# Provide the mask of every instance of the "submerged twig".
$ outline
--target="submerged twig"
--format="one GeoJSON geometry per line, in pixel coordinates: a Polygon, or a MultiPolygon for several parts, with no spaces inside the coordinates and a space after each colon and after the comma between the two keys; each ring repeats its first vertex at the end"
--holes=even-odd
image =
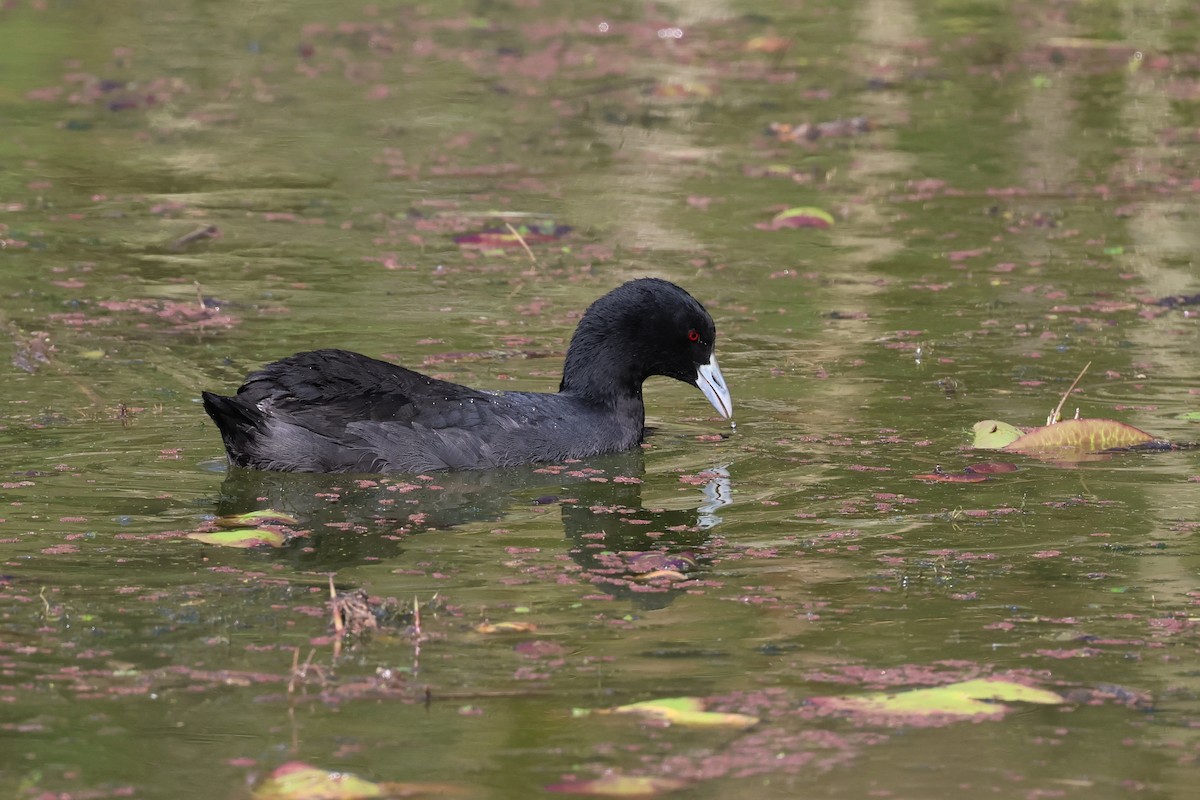
{"type": "MultiPolygon", "coordinates": [[[[303,665],[299,665],[299,647],[293,648],[293,662],[287,690],[289,695],[294,693],[296,686],[297,680],[306,678],[310,668],[313,668],[312,661],[316,652],[315,648],[311,649],[303,665]]],[[[319,668],[315,668],[322,679],[324,678],[323,672],[319,668]]]]}
{"type": "Polygon", "coordinates": [[[345,612],[340,603],[333,581],[333,573],[329,574],[330,605],[332,618],[332,623],[335,633],[333,644],[333,657],[336,661],[341,656],[342,645],[346,630],[346,626],[344,616],[345,612]]]}
{"type": "Polygon", "coordinates": [[[537,267],[537,260],[535,255],[520,232],[509,222],[505,222],[505,225],[512,234],[516,237],[518,242],[523,248],[529,257],[532,263],[537,267]]]}
{"type": "Polygon", "coordinates": [[[333,574],[328,575],[330,596],[332,623],[336,634],[339,638],[344,634],[345,626],[341,610],[337,602],[338,598],[333,579],[333,574]]]}
{"type": "Polygon", "coordinates": [[[295,683],[299,673],[299,647],[295,647],[293,650],[293,661],[288,684],[287,691],[289,695],[293,694],[295,689],[295,683]]]}
{"type": "Polygon", "coordinates": [[[174,240],[167,248],[172,251],[178,251],[195,242],[218,237],[220,233],[217,225],[208,225],[199,228],[174,240]]]}
{"type": "Polygon", "coordinates": [[[43,611],[45,620],[56,620],[61,616],[50,603],[45,594],[46,590],[46,586],[42,586],[39,591],[39,595],[44,607],[43,611]]]}

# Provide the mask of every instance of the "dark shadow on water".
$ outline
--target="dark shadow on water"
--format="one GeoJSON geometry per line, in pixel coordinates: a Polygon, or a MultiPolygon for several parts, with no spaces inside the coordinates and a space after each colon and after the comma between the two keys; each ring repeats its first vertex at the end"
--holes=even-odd
{"type": "Polygon", "coordinates": [[[495,471],[436,473],[424,476],[281,473],[231,468],[223,484],[215,512],[222,517],[268,508],[295,516],[301,536],[281,551],[299,569],[332,571],[368,560],[402,560],[409,539],[466,524],[501,520],[516,508],[558,504],[569,555],[598,589],[614,596],[634,599],[641,608],[667,605],[676,594],[671,585],[706,565],[703,550],[709,531],[721,521],[716,510],[730,502],[731,488],[726,470],[715,467],[707,484],[696,489],[695,507],[679,511],[643,507],[642,483],[645,467],[640,450],[560,467],[539,466],[495,471]]]}

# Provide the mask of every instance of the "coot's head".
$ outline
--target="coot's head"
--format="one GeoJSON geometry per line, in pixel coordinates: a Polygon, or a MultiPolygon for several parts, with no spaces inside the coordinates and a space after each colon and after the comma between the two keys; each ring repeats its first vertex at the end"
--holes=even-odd
{"type": "Polygon", "coordinates": [[[714,354],[716,331],[712,318],[701,304],[679,286],[661,279],[645,278],[625,283],[594,302],[581,319],[568,351],[561,388],[600,402],[608,401],[622,395],[640,396],[642,382],[650,376],[663,375],[699,387],[723,418],[732,417],[732,401],[714,354]]]}

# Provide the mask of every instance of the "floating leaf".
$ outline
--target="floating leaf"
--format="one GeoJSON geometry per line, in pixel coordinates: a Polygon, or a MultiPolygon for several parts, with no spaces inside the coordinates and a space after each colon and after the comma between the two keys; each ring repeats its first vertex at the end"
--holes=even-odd
{"type": "Polygon", "coordinates": [[[281,532],[263,528],[236,528],[227,530],[208,532],[194,532],[187,534],[187,538],[193,539],[208,544],[237,548],[270,547],[280,547],[287,541],[287,537],[281,532]]]}
{"type": "Polygon", "coordinates": [[[600,778],[589,780],[569,780],[544,787],[548,791],[560,793],[607,797],[650,797],[686,788],[689,784],[683,780],[659,777],[639,776],[629,776],[616,773],[611,773],[600,778]]]}
{"type": "Polygon", "coordinates": [[[348,773],[326,771],[302,762],[294,761],[282,765],[272,772],[271,776],[253,792],[253,800],[360,800],[364,798],[395,798],[400,797],[461,794],[462,788],[447,784],[423,783],[375,783],[348,773]]]}
{"type": "Polygon", "coordinates": [[[1009,710],[1001,702],[1020,702],[1042,704],[1062,704],[1064,699],[1054,692],[1003,680],[977,679],[944,686],[891,693],[882,692],[863,695],[823,698],[820,704],[833,709],[880,715],[911,716],[945,716],[973,717],[980,716],[999,717],[1009,710]]]}
{"type": "Polygon", "coordinates": [[[990,475],[1017,471],[1017,465],[1007,462],[981,462],[968,465],[959,473],[952,473],[944,472],[939,466],[933,473],[921,474],[914,476],[918,480],[932,482],[955,483],[979,483],[989,480],[990,475]]]}
{"type": "Polygon", "coordinates": [[[965,472],[984,475],[1006,473],[1017,471],[1017,465],[1010,462],[980,462],[968,465],[964,469],[965,472]]]}
{"type": "Polygon", "coordinates": [[[253,792],[254,800],[356,800],[360,798],[372,798],[385,796],[381,785],[347,773],[329,772],[298,761],[286,763],[274,770],[269,778],[253,792]]]}
{"type": "Polygon", "coordinates": [[[743,49],[748,52],[778,53],[787,50],[791,44],[791,40],[776,36],[770,35],[764,35],[749,39],[743,44],[743,49]]]}
{"type": "Polygon", "coordinates": [[[1189,295],[1181,295],[1167,296],[1150,302],[1151,304],[1169,308],[1175,308],[1179,306],[1194,305],[1200,304],[1200,293],[1189,295]]]}
{"type": "Polygon", "coordinates": [[[979,483],[987,481],[988,477],[984,474],[962,473],[948,473],[940,472],[921,474],[913,476],[918,480],[929,482],[956,483],[979,483]]]}
{"type": "Polygon", "coordinates": [[[822,139],[838,137],[856,136],[870,132],[875,127],[869,118],[858,116],[817,122],[807,122],[796,124],[785,122],[771,122],[768,126],[768,133],[783,143],[809,143],[822,139]]]}
{"type": "Polygon", "coordinates": [[[1194,422],[1200,422],[1200,411],[1193,411],[1191,412],[1187,412],[1177,415],[1177,419],[1194,422]]]}
{"type": "Polygon", "coordinates": [[[688,579],[688,576],[681,572],[676,570],[666,569],[661,569],[633,575],[633,580],[641,582],[651,582],[657,580],[664,581],[684,581],[688,579]]]}
{"type": "Polygon", "coordinates": [[[1042,44],[1049,48],[1069,50],[1102,50],[1133,51],[1137,49],[1135,45],[1117,40],[1096,38],[1092,39],[1079,37],[1058,36],[1049,38],[1042,44]]]}
{"type": "Polygon", "coordinates": [[[653,96],[661,98],[678,98],[685,97],[708,98],[713,96],[714,92],[712,87],[702,82],[673,79],[667,81],[657,82],[652,91],[653,96]]]}
{"type": "Polygon", "coordinates": [[[834,219],[832,215],[822,209],[814,207],[793,207],[780,212],[773,217],[765,229],[772,230],[803,228],[828,228],[834,224],[834,219]]]}
{"type": "MultiPolygon", "coordinates": [[[[1082,453],[1096,453],[1115,448],[1131,447],[1157,441],[1154,436],[1133,426],[1115,420],[1101,419],[1072,419],[1045,426],[1031,429],[999,449],[1029,453],[1071,451],[1082,453]]],[[[981,427],[990,428],[1004,425],[993,420],[975,425],[977,447],[984,446],[979,444],[981,427]]],[[[991,435],[998,435],[992,430],[991,435]]]]}
{"type": "Polygon", "coordinates": [[[557,241],[563,238],[573,229],[569,226],[557,225],[551,221],[542,223],[524,224],[500,228],[490,228],[474,233],[461,234],[454,237],[454,242],[463,247],[490,249],[511,247],[517,248],[535,244],[557,241]]]}
{"type": "Polygon", "coordinates": [[[1002,449],[1022,436],[1022,431],[1014,425],[997,420],[985,420],[977,423],[973,426],[974,438],[973,447],[980,449],[1002,449]]]}
{"type": "Polygon", "coordinates": [[[631,572],[647,574],[653,572],[666,570],[678,573],[683,573],[696,569],[698,565],[698,561],[695,555],[689,551],[674,553],[668,553],[656,551],[647,551],[630,554],[626,559],[628,567],[631,572]]]}
{"type": "Polygon", "coordinates": [[[597,713],[628,714],[636,714],[673,724],[690,727],[746,729],[758,723],[758,717],[734,713],[709,712],[704,709],[703,699],[691,697],[678,697],[644,701],[603,710],[597,710],[597,713]]]}
{"type": "Polygon", "coordinates": [[[495,623],[482,623],[473,628],[477,633],[488,634],[518,632],[532,632],[537,630],[537,625],[531,622],[509,621],[503,621],[495,623]]]}
{"type": "Polygon", "coordinates": [[[277,523],[291,525],[299,524],[299,520],[293,515],[271,509],[262,509],[245,513],[220,517],[214,520],[215,524],[221,527],[238,527],[252,525],[260,525],[266,523],[277,523]]]}

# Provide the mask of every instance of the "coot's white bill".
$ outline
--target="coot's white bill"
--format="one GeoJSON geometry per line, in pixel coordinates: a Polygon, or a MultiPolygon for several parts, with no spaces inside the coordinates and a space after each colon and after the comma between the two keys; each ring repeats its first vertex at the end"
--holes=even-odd
{"type": "Polygon", "coordinates": [[[707,364],[698,366],[697,384],[706,397],[723,418],[732,418],[732,400],[714,353],[707,364]]]}

